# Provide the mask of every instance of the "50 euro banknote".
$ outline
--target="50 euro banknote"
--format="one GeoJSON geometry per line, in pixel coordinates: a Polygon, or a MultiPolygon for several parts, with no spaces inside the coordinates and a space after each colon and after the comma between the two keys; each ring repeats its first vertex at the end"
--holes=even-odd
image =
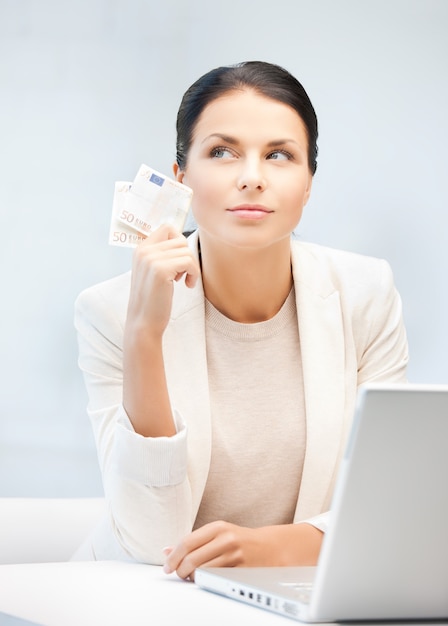
{"type": "Polygon", "coordinates": [[[135,247],[154,230],[162,224],[171,224],[178,230],[182,232],[191,203],[193,192],[189,187],[167,177],[146,165],[141,165],[133,182],[119,181],[115,183],[111,220],[109,234],[109,244],[119,246],[135,247]]]}

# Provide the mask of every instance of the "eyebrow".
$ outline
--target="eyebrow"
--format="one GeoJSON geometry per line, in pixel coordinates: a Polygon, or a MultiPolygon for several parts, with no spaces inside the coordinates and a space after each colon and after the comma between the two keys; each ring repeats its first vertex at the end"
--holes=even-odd
{"type": "MultiPolygon", "coordinates": [[[[209,140],[214,138],[222,140],[222,141],[231,145],[236,145],[240,142],[236,138],[226,135],[218,133],[214,133],[204,138],[203,143],[207,142],[209,140]]],[[[292,143],[300,147],[300,145],[293,139],[288,138],[284,139],[276,139],[268,142],[267,147],[276,147],[290,143],[292,143]]]]}
{"type": "Polygon", "coordinates": [[[236,139],[230,136],[221,134],[219,133],[213,133],[213,134],[206,136],[202,142],[202,144],[206,142],[211,139],[219,139],[227,143],[234,145],[235,145],[239,142],[236,139]]]}

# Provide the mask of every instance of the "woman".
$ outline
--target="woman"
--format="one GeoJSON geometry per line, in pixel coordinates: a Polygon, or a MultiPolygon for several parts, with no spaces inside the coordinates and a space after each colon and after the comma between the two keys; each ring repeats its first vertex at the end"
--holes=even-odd
{"type": "Polygon", "coordinates": [[[126,558],[165,566],[165,570],[190,579],[199,565],[231,566],[316,564],[325,527],[335,479],[350,426],[358,385],[370,381],[405,382],[408,354],[400,300],[387,262],[297,241],[291,237],[309,197],[316,165],[317,120],[312,104],[300,83],[283,68],[263,61],[213,69],[193,84],[184,96],[178,114],[175,178],[194,190],[192,209],[198,228],[188,239],[168,225],[161,227],[136,248],[131,272],[85,290],[76,301],[76,322],[80,352],[79,361],[89,393],[89,409],[97,444],[110,515],[90,542],[94,558],[126,558]]]}

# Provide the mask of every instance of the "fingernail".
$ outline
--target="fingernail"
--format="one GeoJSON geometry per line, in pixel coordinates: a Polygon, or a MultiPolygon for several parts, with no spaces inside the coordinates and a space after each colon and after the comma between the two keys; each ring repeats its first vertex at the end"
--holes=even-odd
{"type": "Polygon", "coordinates": [[[171,574],[173,570],[166,564],[163,567],[163,572],[166,574],[171,574]]]}
{"type": "Polygon", "coordinates": [[[162,552],[165,556],[166,555],[170,554],[173,549],[171,546],[167,546],[167,547],[162,548],[162,552]]]}

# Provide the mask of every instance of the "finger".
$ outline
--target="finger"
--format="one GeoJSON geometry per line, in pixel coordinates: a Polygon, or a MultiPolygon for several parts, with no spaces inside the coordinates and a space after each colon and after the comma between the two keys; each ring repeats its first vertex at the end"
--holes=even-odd
{"type": "Polygon", "coordinates": [[[193,288],[196,284],[201,274],[200,265],[196,262],[195,266],[195,270],[194,273],[192,272],[187,273],[185,277],[185,283],[188,288],[193,288]]]}
{"type": "Polygon", "coordinates": [[[171,550],[170,554],[168,554],[164,567],[165,573],[169,574],[177,570],[178,567],[187,556],[189,554],[201,546],[205,542],[209,541],[206,536],[208,533],[204,534],[203,530],[206,526],[202,527],[202,528],[192,532],[171,550]]]}
{"type": "Polygon", "coordinates": [[[156,242],[180,238],[186,242],[186,238],[176,229],[172,225],[168,224],[163,224],[154,230],[149,234],[148,239],[149,240],[155,243],[156,242]]]}
{"type": "MultiPolygon", "coordinates": [[[[219,556],[209,561],[206,561],[195,567],[186,577],[180,576],[180,577],[190,581],[194,582],[196,569],[199,567],[234,567],[237,565],[235,564],[230,565],[225,555],[219,555],[219,556]]],[[[179,571],[175,572],[179,575],[179,571]]]]}
{"type": "Polygon", "coordinates": [[[194,580],[194,574],[196,569],[203,566],[224,567],[233,567],[241,564],[241,551],[233,545],[228,544],[225,537],[220,535],[205,545],[186,555],[184,559],[179,564],[175,571],[180,578],[194,580]]]}
{"type": "Polygon", "coordinates": [[[193,288],[196,284],[200,274],[200,270],[198,266],[193,266],[192,271],[188,271],[182,272],[177,274],[174,280],[177,282],[185,275],[185,283],[188,288],[193,288]]]}
{"type": "Polygon", "coordinates": [[[155,245],[153,244],[145,248],[143,243],[136,251],[133,262],[134,277],[142,272],[141,275],[146,282],[146,276],[151,275],[157,283],[166,281],[179,280],[184,274],[187,278],[188,286],[191,287],[195,285],[200,273],[199,263],[193,255],[188,247],[183,246],[165,247],[170,242],[165,242],[155,245]],[[146,274],[149,270],[150,274],[146,274]]]}
{"type": "Polygon", "coordinates": [[[242,557],[238,533],[240,529],[232,525],[221,522],[215,522],[204,526],[191,534],[175,548],[167,560],[167,567],[178,574],[182,578],[187,578],[194,574],[196,568],[206,563],[218,561],[223,566],[232,566],[241,562],[242,557]]]}
{"type": "Polygon", "coordinates": [[[155,242],[154,239],[149,238],[138,246],[134,252],[133,265],[134,272],[137,272],[140,268],[151,267],[153,271],[159,267],[162,271],[169,268],[164,264],[173,260],[177,260],[178,265],[175,266],[171,265],[171,269],[175,269],[176,271],[167,276],[167,280],[180,280],[184,275],[187,287],[191,288],[194,287],[200,274],[200,268],[199,263],[188,246],[186,239],[183,235],[179,235],[170,239],[155,242]]]}
{"type": "Polygon", "coordinates": [[[167,559],[167,566],[173,571],[177,568],[178,564],[190,553],[196,550],[213,539],[216,535],[216,531],[214,528],[214,524],[207,524],[192,532],[176,545],[167,559]]]}
{"type": "Polygon", "coordinates": [[[176,233],[172,233],[172,236],[168,236],[162,237],[155,232],[155,233],[144,240],[135,248],[134,255],[143,255],[152,250],[160,251],[167,250],[172,250],[176,248],[183,248],[189,250],[188,244],[186,239],[182,234],[176,233]]]}
{"type": "Polygon", "coordinates": [[[196,261],[188,255],[175,255],[167,259],[161,258],[153,262],[153,272],[155,283],[160,282],[167,282],[174,281],[178,282],[184,275],[189,287],[193,287],[195,285],[200,274],[200,270],[196,261]]]}

